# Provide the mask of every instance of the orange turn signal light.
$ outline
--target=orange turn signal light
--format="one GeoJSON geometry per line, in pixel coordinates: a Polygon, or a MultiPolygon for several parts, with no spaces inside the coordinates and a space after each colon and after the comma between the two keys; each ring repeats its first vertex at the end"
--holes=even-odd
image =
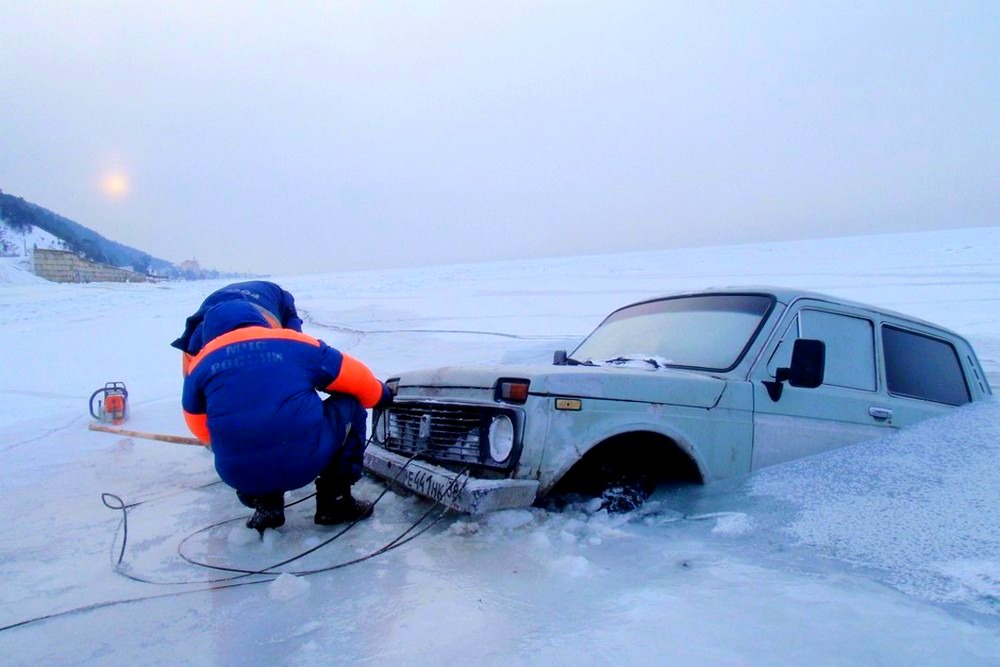
{"type": "Polygon", "coordinates": [[[529,381],[525,380],[501,380],[498,384],[496,394],[496,399],[508,402],[524,404],[528,398],[529,388],[529,381]]]}

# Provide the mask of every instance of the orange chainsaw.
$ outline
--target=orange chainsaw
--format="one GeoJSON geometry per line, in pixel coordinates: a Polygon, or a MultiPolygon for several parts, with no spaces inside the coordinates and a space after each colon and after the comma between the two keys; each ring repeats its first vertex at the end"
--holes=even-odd
{"type": "Polygon", "coordinates": [[[123,382],[107,382],[105,386],[97,390],[91,395],[89,407],[91,415],[99,421],[112,423],[116,425],[122,424],[128,416],[128,392],[123,382]]]}

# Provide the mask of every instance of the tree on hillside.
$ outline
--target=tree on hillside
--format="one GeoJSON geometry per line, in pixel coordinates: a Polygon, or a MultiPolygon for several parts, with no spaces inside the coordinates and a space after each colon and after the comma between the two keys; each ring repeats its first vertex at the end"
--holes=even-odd
{"type": "Polygon", "coordinates": [[[144,253],[132,261],[132,269],[138,273],[149,274],[151,266],[151,257],[147,254],[144,253]]]}
{"type": "Polygon", "coordinates": [[[94,239],[86,238],[84,239],[77,239],[69,245],[73,251],[93,261],[101,263],[108,263],[107,256],[94,239]]]}
{"type": "Polygon", "coordinates": [[[14,256],[17,252],[17,245],[13,240],[9,238],[9,234],[5,228],[0,227],[0,256],[14,256]]]}

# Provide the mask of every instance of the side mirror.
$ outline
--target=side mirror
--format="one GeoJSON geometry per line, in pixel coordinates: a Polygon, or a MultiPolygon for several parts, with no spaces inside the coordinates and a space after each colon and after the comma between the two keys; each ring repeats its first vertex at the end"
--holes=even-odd
{"type": "Polygon", "coordinates": [[[787,380],[791,386],[806,388],[816,388],[823,384],[825,372],[825,344],[822,340],[806,339],[797,339],[794,343],[791,362],[791,366],[787,371],[787,380]]]}
{"type": "Polygon", "coordinates": [[[556,350],[553,355],[553,365],[565,365],[566,361],[568,355],[566,350],[556,350]]]}
{"type": "Polygon", "coordinates": [[[803,388],[815,388],[822,385],[825,372],[825,344],[822,340],[808,339],[798,339],[794,341],[790,367],[777,369],[775,380],[764,383],[772,400],[776,401],[780,399],[782,393],[783,383],[787,381],[791,386],[803,388]]]}

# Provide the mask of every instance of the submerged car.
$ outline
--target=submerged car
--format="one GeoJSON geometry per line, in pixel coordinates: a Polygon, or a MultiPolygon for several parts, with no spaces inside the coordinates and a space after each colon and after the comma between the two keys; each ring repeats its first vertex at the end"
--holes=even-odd
{"type": "Polygon", "coordinates": [[[399,486],[468,513],[529,506],[549,498],[581,494],[602,497],[610,511],[624,511],[640,503],[662,482],[708,483],[748,474],[756,469],[870,439],[989,396],[992,391],[971,345],[956,333],[919,319],[821,294],[789,289],[743,288],[681,293],[638,302],[612,312],[573,352],[556,351],[552,365],[452,367],[413,371],[388,380],[396,399],[389,409],[373,413],[373,439],[364,456],[367,469],[399,486]]]}

